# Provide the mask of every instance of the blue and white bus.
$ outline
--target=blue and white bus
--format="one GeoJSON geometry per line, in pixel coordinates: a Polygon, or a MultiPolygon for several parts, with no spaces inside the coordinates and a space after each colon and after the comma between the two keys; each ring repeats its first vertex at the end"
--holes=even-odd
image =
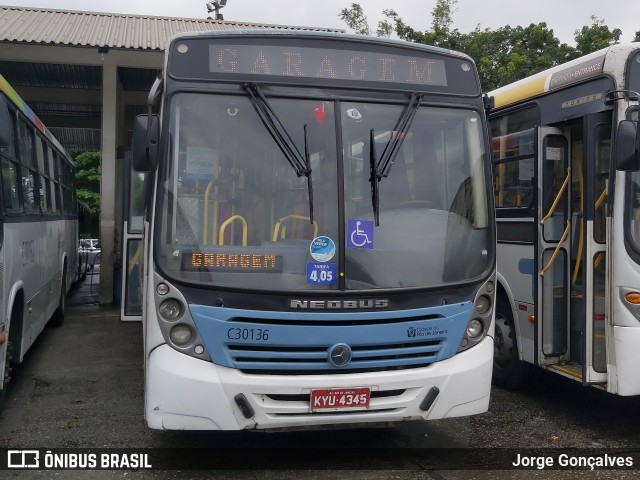
{"type": "Polygon", "coordinates": [[[482,413],[488,408],[492,370],[495,242],[488,132],[475,62],[461,53],[402,42],[346,35],[276,31],[242,31],[173,36],[167,47],[165,69],[148,97],[160,114],[138,116],[134,130],[133,159],[136,170],[150,172],[145,233],[144,279],[145,419],[155,429],[271,429],[435,419],[482,413]]]}
{"type": "Polygon", "coordinates": [[[2,375],[0,386],[5,393],[13,366],[21,363],[26,353],[48,322],[60,326],[64,321],[65,297],[72,283],[78,279],[78,220],[74,184],[74,166],[60,144],[4,78],[0,74],[0,160],[1,164],[0,225],[0,362],[2,375]]]}

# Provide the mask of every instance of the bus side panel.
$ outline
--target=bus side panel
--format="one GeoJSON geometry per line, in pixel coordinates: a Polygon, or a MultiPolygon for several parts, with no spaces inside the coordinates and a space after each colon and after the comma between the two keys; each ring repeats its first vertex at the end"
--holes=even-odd
{"type": "MultiPolygon", "coordinates": [[[[9,308],[9,286],[5,279],[5,263],[4,254],[5,250],[3,243],[0,243],[0,335],[5,335],[6,341],[2,344],[0,344],[0,372],[5,372],[6,350],[8,346],[9,308]]],[[[4,389],[4,378],[0,378],[0,389],[4,389]]],[[[3,223],[0,223],[0,228],[4,229],[3,223]]]]}
{"type": "Polygon", "coordinates": [[[534,288],[536,276],[534,261],[534,249],[532,245],[512,244],[501,244],[497,251],[497,264],[498,270],[506,282],[505,290],[512,295],[514,318],[516,328],[518,345],[521,359],[533,364],[535,358],[534,325],[528,321],[529,314],[533,313],[534,305],[534,288]]]}
{"type": "MultiPolygon", "coordinates": [[[[623,300],[624,292],[631,291],[637,291],[640,284],[640,266],[629,258],[624,242],[623,235],[617,234],[624,231],[624,190],[618,187],[615,194],[614,212],[610,237],[610,256],[613,260],[610,269],[610,306],[611,316],[607,320],[607,388],[609,392],[621,395],[640,395],[640,371],[637,367],[640,363],[640,314],[630,305],[623,300]]],[[[617,172],[616,185],[624,185],[624,172],[617,172]]]]}
{"type": "Polygon", "coordinates": [[[22,353],[26,352],[44,326],[44,309],[40,302],[46,301],[46,295],[38,295],[42,282],[41,250],[42,246],[41,224],[37,222],[15,222],[11,223],[5,221],[5,231],[4,248],[12,248],[12,254],[6,256],[5,271],[5,277],[12,285],[21,280],[23,285],[25,307],[23,318],[22,353]]]}
{"type": "MultiPolygon", "coordinates": [[[[48,245],[44,247],[43,251],[46,251],[46,258],[43,264],[43,290],[50,292],[46,306],[46,318],[45,323],[50,319],[58,306],[60,293],[65,249],[67,249],[68,240],[65,236],[65,224],[68,220],[56,220],[43,223],[43,235],[47,238],[51,239],[48,245]]],[[[67,276],[69,273],[70,267],[67,265],[67,276]]],[[[67,280],[67,289],[70,285],[69,279],[67,280]]]]}

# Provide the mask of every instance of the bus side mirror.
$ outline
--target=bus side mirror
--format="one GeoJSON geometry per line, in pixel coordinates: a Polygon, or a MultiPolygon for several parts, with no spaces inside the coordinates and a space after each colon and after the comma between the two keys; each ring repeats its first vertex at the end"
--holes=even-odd
{"type": "Polygon", "coordinates": [[[132,152],[133,170],[140,172],[150,172],[155,171],[158,163],[158,151],[160,131],[160,124],[158,115],[139,115],[134,119],[133,131],[132,152]]]}
{"type": "Polygon", "coordinates": [[[615,155],[616,169],[620,171],[636,171],[640,170],[640,153],[638,143],[640,138],[637,123],[630,120],[622,120],[619,125],[616,136],[616,142],[615,155]]]}
{"type": "Polygon", "coordinates": [[[7,99],[2,95],[0,93],[0,147],[6,147],[12,144],[12,133],[13,131],[11,119],[7,103],[7,99]]]}

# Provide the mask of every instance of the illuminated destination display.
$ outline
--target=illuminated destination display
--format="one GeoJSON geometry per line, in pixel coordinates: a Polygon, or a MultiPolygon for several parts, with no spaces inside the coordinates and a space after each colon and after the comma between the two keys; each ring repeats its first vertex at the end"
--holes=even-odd
{"type": "Polygon", "coordinates": [[[426,56],[407,56],[382,52],[306,47],[295,47],[272,45],[242,45],[214,44],[209,46],[209,72],[216,74],[234,74],[339,80],[400,83],[420,85],[447,86],[447,79],[444,61],[426,56]]]}
{"type": "Polygon", "coordinates": [[[182,271],[233,272],[266,272],[273,273],[282,271],[282,257],[278,255],[268,254],[207,253],[194,252],[188,252],[183,254],[182,259],[182,271]]]}

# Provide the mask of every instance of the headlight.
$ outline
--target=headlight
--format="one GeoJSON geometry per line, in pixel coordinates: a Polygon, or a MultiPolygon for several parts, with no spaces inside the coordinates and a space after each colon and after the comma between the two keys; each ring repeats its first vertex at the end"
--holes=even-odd
{"type": "Polygon", "coordinates": [[[171,329],[170,336],[171,341],[178,346],[183,346],[189,343],[192,337],[192,331],[187,325],[181,324],[175,326],[171,329]]]}
{"type": "Polygon", "coordinates": [[[475,305],[476,310],[479,315],[483,315],[488,312],[491,306],[491,301],[489,297],[485,295],[482,295],[477,298],[475,305]]]}
{"type": "Polygon", "coordinates": [[[482,333],[484,329],[483,323],[477,319],[472,319],[468,324],[466,332],[467,336],[473,339],[479,337],[482,333]]]}
{"type": "Polygon", "coordinates": [[[182,312],[182,307],[180,303],[176,300],[172,299],[168,299],[161,303],[159,307],[159,312],[163,319],[170,321],[175,321],[181,316],[182,312]]]}

